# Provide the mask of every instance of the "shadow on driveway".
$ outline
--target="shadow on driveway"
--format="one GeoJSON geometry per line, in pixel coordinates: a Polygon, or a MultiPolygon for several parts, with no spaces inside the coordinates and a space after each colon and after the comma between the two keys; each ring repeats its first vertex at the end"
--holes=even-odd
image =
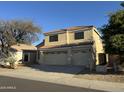
{"type": "Polygon", "coordinates": [[[62,73],[66,73],[73,74],[77,74],[83,70],[86,70],[86,68],[82,66],[62,66],[48,65],[40,65],[36,64],[38,65],[25,65],[27,66],[37,70],[48,72],[55,72],[59,73],[57,72],[62,73]]]}

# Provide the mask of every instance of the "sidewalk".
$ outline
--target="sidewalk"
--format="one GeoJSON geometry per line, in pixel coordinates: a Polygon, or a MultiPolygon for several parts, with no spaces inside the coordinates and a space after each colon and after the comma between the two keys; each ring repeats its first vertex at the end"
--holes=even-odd
{"type": "Polygon", "coordinates": [[[33,80],[40,81],[49,82],[53,83],[66,85],[79,87],[86,88],[94,89],[98,90],[109,91],[124,91],[124,84],[122,83],[115,83],[111,82],[99,81],[92,80],[82,79],[74,78],[74,74],[67,74],[59,73],[45,72],[39,71],[32,69],[34,70],[29,69],[31,70],[27,69],[28,70],[22,69],[24,70],[13,70],[1,71],[0,75],[14,77],[20,78],[33,80]]]}

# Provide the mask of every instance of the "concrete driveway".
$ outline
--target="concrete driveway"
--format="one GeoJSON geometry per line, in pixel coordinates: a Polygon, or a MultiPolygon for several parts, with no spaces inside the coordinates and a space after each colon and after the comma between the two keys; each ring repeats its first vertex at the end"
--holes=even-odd
{"type": "Polygon", "coordinates": [[[76,74],[83,70],[85,70],[85,67],[81,66],[58,66],[44,65],[30,65],[32,66],[28,66],[33,69],[34,69],[45,72],[49,72],[60,73],[65,73],[72,74],[76,74]]]}
{"type": "Polygon", "coordinates": [[[10,69],[4,68],[0,68],[1,73],[0,74],[4,74],[13,75],[13,74],[17,76],[17,75],[24,76],[24,77],[28,75],[28,76],[35,77],[42,77],[57,78],[65,78],[72,77],[78,73],[85,68],[81,67],[82,66],[56,66],[40,65],[31,65],[29,66],[20,66],[16,69],[10,69]]]}

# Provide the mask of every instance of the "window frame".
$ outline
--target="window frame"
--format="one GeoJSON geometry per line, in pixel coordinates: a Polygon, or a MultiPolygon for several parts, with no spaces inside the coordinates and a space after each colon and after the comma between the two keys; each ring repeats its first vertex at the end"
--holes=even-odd
{"type": "Polygon", "coordinates": [[[74,33],[74,38],[75,40],[84,39],[84,31],[79,31],[74,33]],[[78,34],[83,33],[82,36],[78,34]],[[76,37],[76,35],[77,35],[77,36],[76,37]]]}
{"type": "Polygon", "coordinates": [[[53,35],[49,36],[49,42],[57,42],[58,40],[58,34],[53,35]],[[56,36],[56,37],[55,38],[55,36],[56,36]]]}

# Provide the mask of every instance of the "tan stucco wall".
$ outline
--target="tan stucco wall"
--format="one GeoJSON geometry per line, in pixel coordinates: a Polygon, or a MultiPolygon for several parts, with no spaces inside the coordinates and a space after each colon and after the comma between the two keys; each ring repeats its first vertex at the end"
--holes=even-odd
{"type": "Polygon", "coordinates": [[[45,36],[45,46],[51,46],[60,45],[67,44],[78,43],[87,41],[91,41],[92,39],[92,33],[89,29],[88,31],[84,31],[84,39],[75,40],[74,36],[75,32],[76,31],[68,31],[64,33],[58,34],[58,41],[56,42],[49,42],[49,36],[47,36],[49,35],[45,36]]]}
{"type": "Polygon", "coordinates": [[[53,46],[66,44],[77,43],[81,42],[90,41],[94,40],[95,42],[93,46],[95,51],[94,51],[96,55],[94,56],[96,60],[96,64],[99,64],[98,57],[98,53],[104,53],[104,51],[102,41],[99,35],[98,34],[97,32],[96,34],[97,29],[94,28],[91,30],[84,31],[84,39],[75,40],[74,37],[74,32],[76,31],[68,31],[64,33],[58,34],[58,42],[49,42],[49,36],[45,36],[45,46],[53,46]],[[96,31],[94,31],[95,29],[96,31]]]}
{"type": "Polygon", "coordinates": [[[49,42],[49,36],[45,36],[45,46],[49,46],[62,45],[67,43],[67,38],[66,33],[60,33],[62,34],[58,34],[58,41],[56,42],[49,42]]]}
{"type": "Polygon", "coordinates": [[[101,38],[100,37],[94,30],[95,30],[97,29],[93,29],[92,33],[93,31],[93,40],[95,41],[94,45],[95,51],[96,49],[95,53],[96,51],[96,64],[99,64],[98,55],[98,53],[104,53],[104,50],[101,38]]]}
{"type": "Polygon", "coordinates": [[[84,32],[84,39],[81,39],[75,40],[75,36],[73,35],[75,35],[75,31],[72,32],[72,31],[68,33],[68,37],[69,41],[68,39],[69,44],[74,43],[78,43],[87,41],[91,41],[92,39],[92,33],[89,29],[88,31],[81,31],[84,32]]]}

